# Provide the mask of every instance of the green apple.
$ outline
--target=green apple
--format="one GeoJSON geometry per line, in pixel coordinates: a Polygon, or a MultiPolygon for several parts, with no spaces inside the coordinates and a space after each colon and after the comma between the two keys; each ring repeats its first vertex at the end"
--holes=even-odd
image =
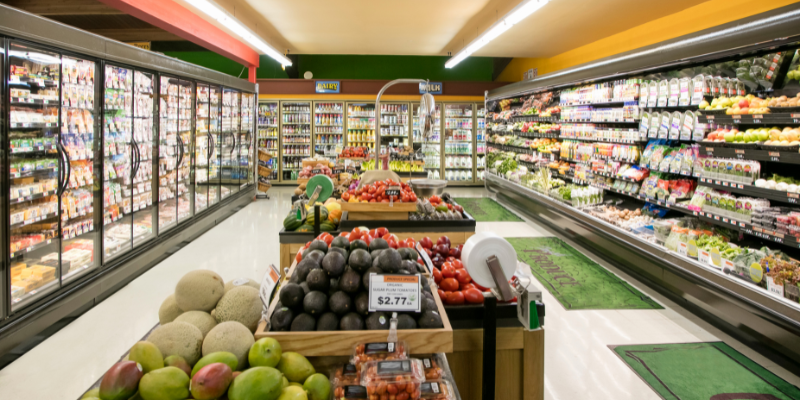
{"type": "Polygon", "coordinates": [[[743,142],[744,140],[744,134],[741,132],[739,132],[735,134],[734,139],[735,142],[743,142]]]}
{"type": "Polygon", "coordinates": [[[724,135],[725,142],[734,142],[735,137],[735,133],[731,132],[726,132],[724,135]]]}
{"type": "Polygon", "coordinates": [[[758,133],[758,141],[765,141],[769,139],[769,133],[765,130],[760,130],[758,133]]]}

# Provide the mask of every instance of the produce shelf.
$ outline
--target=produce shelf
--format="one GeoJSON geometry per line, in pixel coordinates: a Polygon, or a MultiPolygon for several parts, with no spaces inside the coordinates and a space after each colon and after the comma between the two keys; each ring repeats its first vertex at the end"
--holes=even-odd
{"type": "Polygon", "coordinates": [[[593,120],[585,119],[569,120],[563,119],[565,120],[559,120],[560,123],[584,123],[607,124],[638,124],[639,122],[634,119],[629,119],[607,120],[593,120]]]}
{"type": "Polygon", "coordinates": [[[800,124],[800,113],[780,113],[776,114],[757,114],[735,115],[708,115],[698,114],[698,123],[714,123],[722,125],[727,124],[767,125],[771,125],[800,124]]]}
{"type": "Polygon", "coordinates": [[[800,153],[793,151],[784,152],[780,151],[761,150],[755,149],[741,149],[722,147],[709,147],[700,145],[699,154],[707,156],[728,158],[763,161],[778,162],[788,164],[800,164],[800,153]]]}
{"type": "Polygon", "coordinates": [[[600,142],[607,143],[626,144],[645,144],[649,141],[645,140],[623,139],[594,138],[576,137],[572,137],[558,136],[557,138],[564,140],[574,140],[581,141],[600,142]]]}
{"type": "Polygon", "coordinates": [[[752,185],[730,182],[726,181],[700,177],[698,183],[715,189],[733,192],[755,197],[793,204],[798,204],[800,198],[800,194],[781,191],[757,187],[752,185]]]}

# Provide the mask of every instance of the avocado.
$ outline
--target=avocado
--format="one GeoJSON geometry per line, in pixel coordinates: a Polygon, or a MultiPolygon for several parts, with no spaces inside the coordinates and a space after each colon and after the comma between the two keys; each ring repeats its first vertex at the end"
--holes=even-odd
{"type": "Polygon", "coordinates": [[[424,295],[421,299],[421,309],[420,307],[421,312],[430,311],[435,311],[438,309],[434,300],[425,296],[424,295]]]}
{"type": "Polygon", "coordinates": [[[366,242],[362,240],[358,239],[353,241],[350,244],[350,252],[352,252],[356,249],[359,249],[368,250],[369,248],[366,242]]]}
{"type": "Polygon", "coordinates": [[[303,308],[305,313],[309,314],[313,316],[318,316],[322,314],[327,310],[327,306],[328,300],[327,295],[319,291],[312,291],[306,295],[303,300],[303,308]]]}
{"type": "Polygon", "coordinates": [[[309,248],[309,249],[322,251],[323,253],[327,253],[329,247],[326,242],[318,239],[315,240],[310,243],[309,248]]]}
{"type": "Polygon", "coordinates": [[[385,250],[380,257],[380,262],[378,266],[385,272],[390,273],[396,273],[400,270],[401,264],[402,259],[398,251],[390,248],[385,250]]]}
{"type": "Polygon", "coordinates": [[[325,256],[327,254],[319,250],[315,249],[305,254],[304,255],[304,259],[312,259],[317,262],[317,264],[321,265],[322,260],[325,256]]]}
{"type": "Polygon", "coordinates": [[[296,307],[302,303],[305,294],[301,286],[297,284],[293,283],[288,283],[282,288],[279,296],[281,302],[284,306],[292,308],[296,307]]]}
{"type": "Polygon", "coordinates": [[[324,257],[321,263],[323,269],[329,277],[336,278],[340,277],[344,271],[344,268],[346,264],[345,256],[336,251],[332,251],[324,257]]]}
{"type": "Polygon", "coordinates": [[[333,252],[336,252],[340,254],[344,257],[345,260],[347,260],[349,256],[349,252],[347,249],[338,247],[331,247],[329,250],[329,254],[333,252]]]}
{"type": "Polygon", "coordinates": [[[367,292],[361,292],[356,298],[354,302],[354,307],[357,314],[365,316],[368,315],[369,300],[369,296],[367,292]]]}
{"type": "Polygon", "coordinates": [[[369,286],[370,276],[372,273],[378,274],[382,274],[384,272],[383,271],[376,267],[370,267],[362,276],[362,283],[365,290],[368,290],[369,286]]]}
{"type": "Polygon", "coordinates": [[[291,324],[291,331],[314,331],[316,325],[316,321],[312,316],[305,313],[302,313],[295,317],[291,324]]]}
{"type": "Polygon", "coordinates": [[[352,301],[350,297],[346,292],[339,291],[330,295],[329,304],[329,309],[338,315],[344,315],[354,310],[352,301]]]}
{"type": "Polygon", "coordinates": [[[429,291],[423,291],[422,293],[424,297],[426,297],[432,300],[434,300],[434,298],[431,292],[429,291]]]}
{"type": "Polygon", "coordinates": [[[348,238],[343,236],[339,236],[335,238],[334,239],[331,244],[331,249],[335,247],[338,248],[345,249],[349,249],[350,245],[350,242],[348,238]]]}
{"type": "Polygon", "coordinates": [[[417,329],[417,323],[414,318],[407,314],[402,314],[397,316],[397,329],[417,329]]]}
{"type": "Polygon", "coordinates": [[[344,273],[340,279],[339,284],[340,288],[345,292],[350,293],[357,293],[360,287],[361,283],[361,275],[357,272],[351,268],[347,268],[344,273]]]}
{"type": "Polygon", "coordinates": [[[432,329],[443,328],[443,325],[441,317],[436,311],[426,311],[421,314],[418,320],[418,324],[420,328],[427,329],[432,329]]]}
{"type": "Polygon", "coordinates": [[[340,321],[340,329],[345,331],[362,330],[364,329],[364,323],[362,319],[357,313],[351,312],[342,317],[340,321]]]}
{"type": "Polygon", "coordinates": [[[411,273],[406,270],[402,270],[402,269],[398,271],[397,274],[404,275],[411,275],[411,273]]]}
{"type": "Polygon", "coordinates": [[[294,317],[294,313],[287,307],[283,307],[274,309],[272,316],[270,320],[271,326],[271,330],[278,331],[288,331],[291,325],[292,321],[294,317]]]}
{"type": "Polygon", "coordinates": [[[372,266],[373,261],[371,256],[366,250],[362,249],[356,249],[351,252],[349,259],[349,263],[350,267],[359,272],[365,271],[372,266]]]}
{"type": "Polygon", "coordinates": [[[369,246],[370,251],[386,249],[390,247],[387,241],[381,238],[377,238],[372,240],[369,246]]]}
{"type": "Polygon", "coordinates": [[[417,263],[416,266],[418,273],[428,273],[428,271],[426,267],[422,264],[421,263],[417,263]]]}
{"type": "Polygon", "coordinates": [[[380,256],[379,256],[375,258],[373,258],[373,262],[371,268],[378,268],[379,270],[380,256]]]}
{"type": "Polygon", "coordinates": [[[325,312],[318,320],[316,326],[316,331],[334,331],[338,329],[339,325],[339,318],[332,312],[325,312]]]}
{"type": "Polygon", "coordinates": [[[329,296],[336,292],[340,290],[339,285],[339,279],[337,278],[330,278],[329,283],[329,287],[328,294],[329,296]]]}
{"type": "Polygon", "coordinates": [[[304,296],[308,294],[311,290],[307,282],[302,282],[298,285],[303,289],[304,293],[304,296]]]}
{"type": "Polygon", "coordinates": [[[328,291],[330,283],[329,278],[327,274],[324,270],[320,269],[313,269],[309,274],[306,280],[306,282],[311,290],[315,291],[319,291],[324,293],[328,291]]]}
{"type": "Polygon", "coordinates": [[[403,270],[407,271],[411,274],[415,274],[417,273],[416,262],[411,261],[407,260],[402,260],[400,264],[400,269],[403,270]]]}
{"type": "Polygon", "coordinates": [[[379,257],[379,256],[382,252],[385,249],[381,249],[377,250],[372,250],[370,253],[371,256],[373,260],[374,260],[379,257]]]}
{"type": "Polygon", "coordinates": [[[293,273],[297,275],[300,282],[305,281],[309,272],[313,269],[317,269],[321,267],[317,261],[313,259],[305,258],[301,262],[297,264],[293,273]]]}
{"type": "Polygon", "coordinates": [[[383,312],[375,312],[369,314],[365,321],[366,329],[371,330],[388,330],[390,325],[390,316],[383,312]]]}
{"type": "Polygon", "coordinates": [[[423,293],[431,293],[431,289],[430,286],[426,285],[427,286],[421,286],[423,287],[421,289],[423,293]]]}
{"type": "Polygon", "coordinates": [[[420,278],[420,283],[423,288],[428,287],[430,286],[427,278],[423,275],[421,275],[420,278]]]}
{"type": "Polygon", "coordinates": [[[402,259],[416,262],[419,257],[419,256],[416,250],[411,248],[400,248],[396,250],[400,253],[402,259]]]}
{"type": "Polygon", "coordinates": [[[289,277],[289,283],[293,283],[297,284],[301,283],[300,279],[299,278],[299,274],[295,273],[289,277]]]}

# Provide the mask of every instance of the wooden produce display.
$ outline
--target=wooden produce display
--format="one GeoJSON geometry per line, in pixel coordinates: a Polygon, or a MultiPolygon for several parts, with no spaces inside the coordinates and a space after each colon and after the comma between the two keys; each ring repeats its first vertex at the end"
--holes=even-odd
{"type": "MultiPolygon", "coordinates": [[[[262,320],[255,333],[255,340],[266,337],[272,337],[280,342],[283,351],[291,351],[298,352],[308,357],[325,356],[346,356],[351,355],[356,344],[367,342],[383,342],[387,340],[388,330],[332,331],[310,331],[306,332],[284,331],[267,331],[266,321],[262,320]]],[[[397,330],[398,340],[404,340],[415,352],[424,353],[444,352],[449,353],[453,351],[453,330],[448,319],[442,303],[435,288],[430,280],[432,292],[435,301],[444,327],[439,329],[419,329],[397,330]]],[[[278,294],[282,285],[288,282],[298,263],[294,262],[290,268],[287,275],[282,277],[281,284],[276,290],[276,294],[270,304],[268,310],[267,319],[271,317],[279,300],[278,294]]]]}
{"type": "Polygon", "coordinates": [[[342,211],[348,212],[348,219],[353,221],[376,220],[408,220],[409,213],[417,211],[417,207],[415,203],[381,203],[341,202],[342,211]]]}

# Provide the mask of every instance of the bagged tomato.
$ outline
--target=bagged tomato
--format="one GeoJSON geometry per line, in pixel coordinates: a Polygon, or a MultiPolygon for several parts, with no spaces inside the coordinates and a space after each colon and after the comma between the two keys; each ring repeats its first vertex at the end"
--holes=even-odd
{"type": "Polygon", "coordinates": [[[339,385],[333,384],[333,400],[353,400],[368,399],[367,390],[364,386],[356,385],[339,385]]]}
{"type": "Polygon", "coordinates": [[[360,385],[360,371],[354,364],[350,363],[346,363],[335,370],[332,375],[330,380],[332,385],[347,386],[356,386],[360,385]]]}
{"type": "Polygon", "coordinates": [[[455,400],[456,396],[453,389],[453,385],[447,380],[435,380],[431,381],[426,381],[420,385],[420,398],[430,400],[455,400]]]}
{"type": "Polygon", "coordinates": [[[379,342],[363,343],[356,346],[352,362],[356,367],[360,368],[363,363],[371,361],[396,360],[403,360],[408,358],[408,348],[403,340],[396,342],[379,342]]]}
{"type": "Polygon", "coordinates": [[[444,370],[442,367],[444,364],[441,359],[440,355],[436,354],[432,354],[421,358],[424,370],[425,376],[426,381],[430,380],[434,380],[444,378],[444,370]]]}
{"type": "Polygon", "coordinates": [[[418,359],[367,362],[361,366],[362,381],[362,386],[366,387],[368,396],[380,396],[387,395],[398,400],[415,400],[420,398],[420,384],[425,381],[423,363],[418,359]]]}

